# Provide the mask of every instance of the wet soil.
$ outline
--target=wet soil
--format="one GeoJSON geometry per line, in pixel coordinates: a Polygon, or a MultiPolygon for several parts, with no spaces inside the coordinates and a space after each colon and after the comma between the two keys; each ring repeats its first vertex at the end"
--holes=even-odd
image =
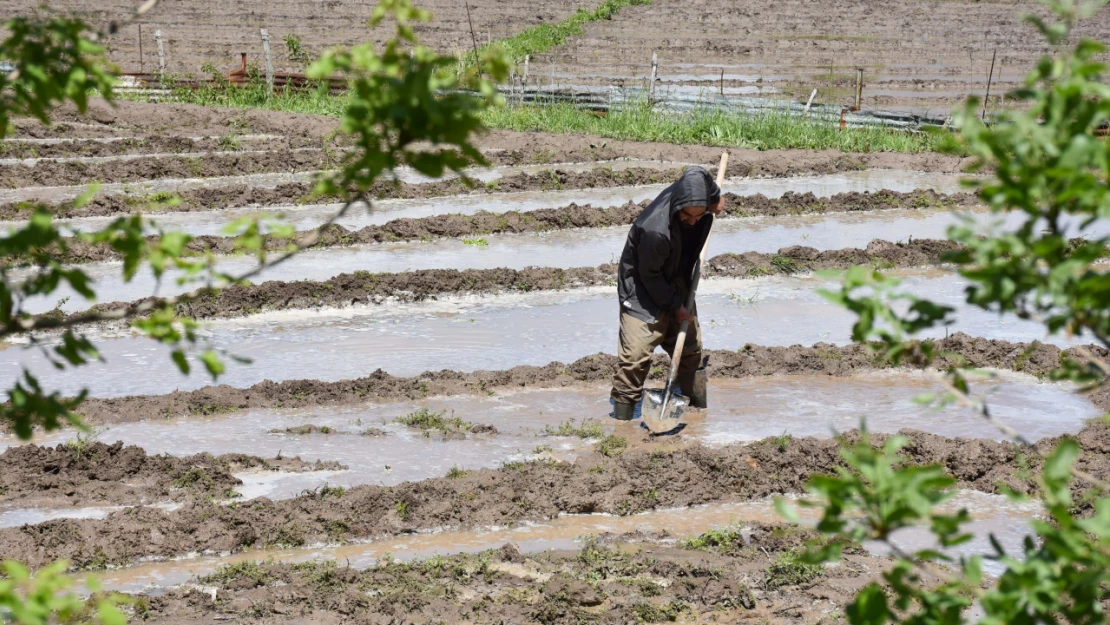
{"type": "MultiPolygon", "coordinates": [[[[269,250],[285,250],[292,242],[303,244],[313,241],[306,249],[388,242],[426,240],[441,237],[461,237],[494,234],[515,234],[579,228],[622,226],[631,224],[651,201],[646,200],[607,208],[573,204],[562,207],[521,212],[513,210],[502,213],[448,214],[417,218],[404,218],[355,230],[339,225],[329,226],[324,234],[312,241],[316,231],[300,231],[289,238],[265,236],[262,244],[269,250]]],[[[820,198],[811,192],[801,193],[788,192],[779,198],[768,198],[761,194],[749,195],[725,194],[723,217],[777,216],[903,209],[926,209],[935,210],[971,207],[980,204],[973,194],[941,194],[931,190],[918,190],[906,193],[887,190],[873,192],[848,192],[820,198]]],[[[73,239],[66,244],[70,262],[92,262],[121,259],[120,254],[107,245],[94,246],[73,239]]],[[[201,234],[193,239],[185,248],[192,254],[227,254],[235,252],[233,238],[201,234]]]]}
{"type": "Polygon", "coordinates": [[[158,624],[222,620],[241,622],[360,623],[417,622],[470,623],[610,623],[614,625],[675,620],[730,622],[749,619],[778,623],[814,623],[833,616],[856,591],[890,566],[891,560],[849,548],[838,566],[806,568],[786,564],[792,556],[818,537],[812,532],[794,527],[755,522],[720,535],[720,543],[700,550],[681,545],[667,533],[604,534],[590,539],[580,550],[560,550],[525,556],[514,543],[480,553],[404,563],[385,560],[365,571],[331,560],[301,563],[263,562],[230,566],[160,596],[138,598],[144,620],[158,624]]]}
{"type": "Polygon", "coordinates": [[[118,442],[110,445],[99,442],[79,442],[49,447],[30,445],[10,447],[0,455],[0,507],[31,506],[58,507],[95,504],[116,505],[136,505],[167,501],[181,501],[212,498],[227,499],[235,486],[243,483],[231,473],[250,469],[293,472],[344,469],[342,465],[330,462],[306,463],[297,458],[266,459],[242,454],[209,455],[201,454],[185,457],[165,455],[148,455],[143,448],[118,442]]]}
{"type": "MultiPolygon", "coordinates": [[[[713,449],[668,438],[607,455],[595,454],[570,463],[543,460],[469,472],[465,475],[402,483],[395,487],[360,486],[341,492],[326,488],[286,500],[256,499],[228,506],[203,501],[172,511],[143,507],[113,512],[105,519],[62,519],[0,531],[0,556],[39,566],[62,557],[79,567],[125,564],[141,557],[166,558],[192,553],[237,551],[253,547],[290,546],[347,541],[447,527],[489,527],[550,519],[558,515],[602,513],[625,515],[653,509],[765,498],[775,494],[800,492],[811,475],[830,473],[842,465],[837,440],[805,437],[782,442],[776,438],[713,449]]],[[[902,453],[907,464],[940,464],[957,480],[958,487],[995,494],[1005,487],[1031,493],[1042,456],[1060,439],[1038,441],[1035,452],[1007,442],[942,437],[917,431],[903,431],[909,442],[902,453]]],[[[1100,421],[1089,424],[1075,436],[1082,448],[1077,466],[1102,480],[1110,475],[1110,425],[1100,421]]],[[[876,435],[874,443],[881,444],[887,437],[876,435]]],[[[1088,485],[1075,483],[1077,494],[1088,485]]]]}
{"type": "Polygon", "coordinates": [[[65,186],[96,182],[136,182],[162,178],[204,178],[220,176],[280,172],[298,172],[328,169],[337,166],[339,155],[329,151],[316,149],[264,152],[232,152],[191,156],[154,156],[122,160],[87,162],[42,160],[33,165],[18,164],[0,165],[0,187],[14,188],[38,186],[65,186]]]}
{"type": "MultiPolygon", "coordinates": [[[[431,371],[412,377],[396,377],[380,370],[362,378],[332,382],[309,380],[265,381],[243,389],[219,385],[161,395],[87,399],[81,406],[81,413],[90,424],[107,424],[224,413],[255,408],[294,408],[359,404],[374,401],[390,401],[452,395],[479,394],[529,387],[557,387],[584,382],[602,382],[611,380],[617,361],[616,355],[598,353],[569,363],[553,362],[543,366],[518,366],[508,370],[463,372],[447,370],[431,371]]],[[[707,350],[710,377],[738,378],[784,374],[848,376],[856,372],[891,368],[890,364],[878,357],[865,344],[838,345],[819,343],[812,346],[766,347],[748,344],[736,351],[707,350]]],[[[1020,343],[971,337],[960,332],[933,342],[943,356],[939,366],[961,362],[973,367],[1002,369],[1042,376],[1055,369],[1072,351],[1041,343],[1020,343]]],[[[1110,410],[1110,390],[1101,390],[1087,396],[1099,409],[1110,410]]],[[[657,354],[653,366],[664,370],[668,364],[665,355],[657,354]]],[[[1093,346],[1089,348],[1099,358],[1110,356],[1110,352],[1093,346]]],[[[905,367],[916,368],[912,357],[905,362],[905,367]]]]}
{"type": "Polygon", "coordinates": [[[338,124],[336,119],[328,116],[291,113],[258,109],[210,107],[196,105],[118,101],[110,104],[100,98],[91,98],[86,113],[81,114],[73,104],[66,104],[51,111],[53,125],[45,126],[36,120],[25,118],[15,120],[15,138],[48,138],[111,137],[145,135],[221,136],[229,134],[270,134],[293,138],[323,138],[333,133],[338,124]]]}
{"type": "Polygon", "coordinates": [[[72,139],[54,143],[34,143],[14,141],[0,141],[0,158],[28,159],[77,157],[86,158],[154,154],[206,152],[226,151],[232,153],[241,149],[252,150],[281,150],[314,147],[320,147],[320,140],[298,137],[279,137],[259,136],[243,137],[237,134],[229,134],[222,137],[195,137],[152,135],[134,137],[111,141],[72,139]]]}
{"type": "MultiPolygon", "coordinates": [[[[665,170],[646,168],[611,169],[603,165],[593,170],[581,172],[552,169],[534,174],[522,173],[499,178],[487,184],[474,184],[457,178],[428,183],[414,183],[379,181],[367,194],[373,199],[422,199],[467,194],[492,194],[503,192],[606,188],[674,182],[681,173],[681,169],[665,170]]],[[[271,188],[240,184],[183,190],[175,193],[180,202],[176,206],[156,209],[160,211],[189,212],[255,206],[292,205],[308,201],[314,188],[312,183],[284,183],[271,188]]],[[[119,194],[97,196],[78,209],[71,200],[48,207],[52,214],[62,218],[107,216],[133,213],[151,202],[150,198],[119,194]]],[[[28,215],[26,202],[10,202],[0,206],[0,219],[17,219],[28,215]]],[[[315,196],[312,201],[338,201],[339,197],[315,196]]],[[[187,160],[189,165],[205,166],[196,159],[187,160]]],[[[272,155],[259,155],[266,160],[272,155]]],[[[298,154],[321,154],[303,152],[298,154]]]]}
{"type": "MultiPolygon", "coordinates": [[[[391,273],[358,272],[339,275],[324,281],[268,281],[260,284],[236,285],[220,290],[203,292],[193,299],[174,305],[178,313],[198,319],[231,318],[278,310],[325,308],[380,304],[386,302],[415,302],[449,296],[554,290],[614,285],[617,265],[608,263],[596,267],[562,268],[540,267],[454,270],[450,269],[431,269],[391,273]]],[[[820,251],[812,247],[794,246],[783,248],[774,254],[751,252],[718,255],[708,260],[704,277],[753,278],[774,275],[787,275],[823,269],[842,269],[859,265],[871,265],[884,268],[911,267],[941,263],[947,255],[959,249],[957,244],[944,240],[923,239],[906,242],[871,241],[867,247],[820,251]]],[[[91,313],[105,313],[142,305],[157,306],[166,300],[151,297],[133,302],[115,302],[96,305],[89,310],[70,314],[63,319],[73,324],[91,313]]],[[[43,313],[39,318],[53,318],[58,313],[43,313]]]]}

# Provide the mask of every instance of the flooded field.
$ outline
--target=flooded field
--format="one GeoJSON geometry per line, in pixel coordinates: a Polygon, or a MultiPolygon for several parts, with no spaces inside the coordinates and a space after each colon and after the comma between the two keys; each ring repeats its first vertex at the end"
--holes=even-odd
{"type": "MultiPolygon", "coordinates": [[[[210,321],[200,335],[208,345],[258,362],[250,366],[231,363],[221,382],[242,387],[264,380],[305,378],[305,371],[314,371],[313,378],[335,380],[364,376],[379,368],[397,376],[439,369],[501,369],[520,364],[543,365],[552,361],[568,362],[592,353],[616,351],[617,313],[611,288],[592,288],[576,290],[444,299],[424,303],[265,313],[241,319],[210,321]]],[[[820,288],[835,288],[837,281],[812,276],[705,281],[697,303],[708,349],[737,349],[747,343],[782,345],[849,342],[852,315],[828,302],[816,292],[820,288]]],[[[205,386],[205,379],[168,372],[157,377],[144,374],[151,365],[168,357],[168,350],[146,339],[106,335],[99,345],[104,362],[61,374],[54,372],[37,350],[14,346],[0,353],[0,373],[13,376],[24,365],[45,380],[70,393],[99,379],[94,396],[162,393],[205,386]]],[[[960,331],[976,336],[1017,341],[1039,340],[1065,346],[1072,343],[1061,337],[1046,337],[1042,325],[976,309],[963,304],[963,280],[944,270],[904,271],[906,290],[956,308],[957,323],[946,329],[933,330],[933,337],[960,331]]]]}
{"type": "MultiPolygon", "coordinates": [[[[739,155],[723,188],[729,208],[715,226],[697,309],[709,362],[709,410],[690,410],[682,427],[665,437],[651,436],[641,422],[610,419],[609,387],[618,337],[613,269],[633,220],[684,166],[720,156],[717,150],[568,138],[554,149],[508,132],[483,139],[495,166],[468,173],[478,181],[473,190],[401,170],[393,192],[340,218],[338,235],[220,296],[191,302],[201,346],[235,358],[216,383],[202,375],[183,376],[170,366],[169,350],[117,322],[77,325],[99,348],[97,363],[58,372],[48,356],[59,335],[21,336],[0,348],[0,376],[13,381],[26,368],[44,387],[67,397],[89,389],[83,411],[93,430],[63,429],[25,441],[0,432],[0,554],[39,566],[59,557],[98,574],[108,589],[145,595],[153,622],[332,620],[286,606],[291,592],[310,604],[331,590],[300,577],[324,570],[361,590],[352,620],[379,613],[392,586],[378,575],[420,575],[418,596],[442,596],[442,611],[496,596],[501,622],[532,622],[556,584],[594,580],[574,591],[635,623],[637,601],[684,592],[678,578],[752,586],[751,608],[680,595],[704,614],[806,607],[792,623],[815,622],[838,608],[834,598],[871,579],[891,562],[876,544],[816,573],[810,583],[774,586],[767,571],[802,547],[816,517],[790,528],[772,509],[774,496],[799,497],[809,477],[843,467],[835,436],[856,440],[861,422],[878,437],[904,433],[908,462],[942,464],[960,488],[946,509],[968,508],[975,537],[956,554],[988,553],[990,535],[1017,552],[1039,507],[1001,499],[1000,485],[1031,490],[1027,454],[968,405],[934,409],[914,399],[943,389],[936,370],[891,366],[851,340],[852,316],[817,293],[840,283],[822,270],[869,263],[902,280],[906,291],[955,308],[956,323],[928,334],[948,355],[984,369],[972,388],[1000,419],[1040,446],[1074,435],[1085,449],[1102,449],[1110,428],[1099,419],[1110,399],[1045,377],[1087,337],[1046,336],[1042,325],[966,305],[965,281],[943,263],[950,226],[970,223],[981,232],[1017,229],[1021,216],[994,217],[960,184],[959,159],[749,151],[739,155]],[[684,541],[712,529],[732,537],[736,550],[706,549],[684,541]],[[597,571],[616,562],[635,569],[615,583],[597,571]],[[466,585],[480,570],[493,571],[480,592],[466,585]],[[275,581],[247,588],[238,576],[250,573],[275,581]],[[717,581],[700,580],[701,570],[721,572],[717,581]]],[[[18,184],[0,191],[0,204],[32,199],[51,202],[68,232],[100,228],[162,190],[182,194],[184,202],[156,214],[157,226],[189,232],[225,273],[248,272],[258,260],[229,254],[223,226],[244,214],[281,215],[303,232],[320,225],[339,205],[301,202],[318,171],[323,121],[297,135],[264,114],[239,132],[237,145],[223,138],[232,117],[182,118],[175,136],[146,141],[149,116],[131,119],[115,129],[73,125],[68,134],[21,130],[20,140],[0,154],[0,171],[18,184]],[[84,191],[88,172],[113,173],[87,208],[64,204],[84,191]],[[220,172],[176,175],[190,158],[211,169],[238,158],[240,164],[220,172]]],[[[68,258],[94,280],[96,303],[64,290],[25,302],[28,313],[69,312],[193,289],[175,269],[157,280],[146,270],[125,282],[118,257],[92,250],[68,258]]],[[[714,73],[693,62],[665,82],[684,89],[714,73]]],[[[759,73],[717,62],[737,94],[759,73]]],[[[929,547],[927,533],[915,529],[894,538],[904,549],[929,547]]],[[[18,226],[19,208],[7,203],[1,228],[18,226]]],[[[654,361],[649,386],[661,385],[666,359],[654,361]]],[[[902,99],[895,72],[881,97],[902,99]]],[[[933,72],[956,92],[961,84],[940,67],[933,72]]],[[[1107,235],[1072,224],[1071,235],[1107,235]]],[[[1091,453],[1096,473],[1110,461],[1091,453]]],[[[619,67],[590,79],[625,75],[619,67]]],[[[781,90],[785,79],[755,89],[781,90]]]]}

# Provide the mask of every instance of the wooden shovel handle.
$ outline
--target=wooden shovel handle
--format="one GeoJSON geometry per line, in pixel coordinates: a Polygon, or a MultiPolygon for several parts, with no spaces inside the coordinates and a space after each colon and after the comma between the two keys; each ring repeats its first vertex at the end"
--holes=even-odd
{"type": "MultiPolygon", "coordinates": [[[[668,379],[665,397],[669,396],[683,352],[689,324],[688,319],[681,322],[679,331],[672,354],[671,370],[668,379]]],[[[700,267],[705,258],[712,229],[715,218],[710,223],[708,232],[700,253],[690,284],[686,306],[688,313],[693,309],[695,298],[695,294],[700,278],[700,267]]],[[[728,159],[728,152],[724,152],[721,157],[716,182],[719,188],[723,183],[728,159]]],[[[683,391],[689,392],[688,388],[683,391]]]]}

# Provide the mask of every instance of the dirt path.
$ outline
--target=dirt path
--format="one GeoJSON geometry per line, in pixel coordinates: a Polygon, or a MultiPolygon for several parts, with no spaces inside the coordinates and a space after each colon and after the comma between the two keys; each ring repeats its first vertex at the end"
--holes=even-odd
{"type": "Polygon", "coordinates": [[[86,505],[139,505],[157,502],[205,499],[226,499],[234,494],[232,489],[243,483],[231,473],[250,469],[292,472],[345,469],[341,464],[327,462],[306,463],[297,458],[264,459],[243,454],[214,455],[201,454],[185,457],[162,455],[150,456],[141,447],[79,441],[52,447],[30,445],[10,447],[0,455],[0,507],[32,506],[59,507],[86,505]]]}
{"type": "MultiPolygon", "coordinates": [[[[168,558],[196,552],[226,552],[266,546],[299,546],[323,542],[338,542],[438,528],[498,526],[549,519],[561,514],[607,513],[625,515],[645,510],[764,498],[776,494],[800,492],[809,476],[832,471],[841,464],[836,439],[795,438],[784,444],[775,439],[717,448],[694,445],[674,448],[682,439],[663,439],[644,448],[582,458],[572,464],[549,461],[517,463],[455,476],[403,483],[395,487],[361,486],[344,491],[322,490],[279,502],[261,498],[240,504],[222,505],[201,501],[173,512],[139,507],[111,513],[106,519],[62,519],[0,531],[0,557],[17,559],[35,567],[59,558],[67,558],[77,567],[128,563],[139,557],[168,558]]],[[[902,432],[911,440],[904,452],[909,464],[940,464],[958,481],[959,487],[995,494],[1002,484],[1026,493],[1035,487],[1032,477],[1040,467],[1040,457],[1009,443],[984,440],[951,439],[915,431],[902,432]]],[[[1100,421],[1085,427],[1077,437],[1082,449],[1078,466],[1099,478],[1110,476],[1110,427],[1100,421]]],[[[1045,438],[1035,446],[1042,452],[1050,450],[1056,441],[1045,438]]]]}
{"type": "Polygon", "coordinates": [[[406,563],[383,562],[365,571],[333,561],[298,563],[261,562],[233,565],[197,580],[194,586],[172,589],[163,595],[137,599],[144,620],[154,623],[183,623],[205,621],[330,623],[339,621],[477,623],[593,623],[619,625],[637,622],[756,620],[769,623],[815,623],[834,616],[853,593],[891,565],[889,560],[849,548],[838,567],[803,567],[792,557],[818,536],[791,526],[756,523],[708,537],[710,545],[699,549],[675,543],[669,535],[620,534],[595,537],[577,551],[552,551],[526,557],[513,543],[482,553],[406,563]]]}

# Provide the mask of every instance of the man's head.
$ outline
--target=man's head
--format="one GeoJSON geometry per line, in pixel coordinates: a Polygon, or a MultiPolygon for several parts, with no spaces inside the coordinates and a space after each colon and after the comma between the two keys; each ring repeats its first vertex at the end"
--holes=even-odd
{"type": "Polygon", "coordinates": [[[681,221],[682,225],[689,227],[696,225],[699,220],[707,213],[707,206],[687,206],[676,213],[677,218],[681,221]]]}
{"type": "Polygon", "coordinates": [[[720,190],[711,176],[703,167],[693,166],[686,169],[680,179],[670,188],[671,198],[671,217],[679,220],[681,226],[687,228],[694,227],[708,212],[717,213],[721,205],[721,195],[720,190]]]}

